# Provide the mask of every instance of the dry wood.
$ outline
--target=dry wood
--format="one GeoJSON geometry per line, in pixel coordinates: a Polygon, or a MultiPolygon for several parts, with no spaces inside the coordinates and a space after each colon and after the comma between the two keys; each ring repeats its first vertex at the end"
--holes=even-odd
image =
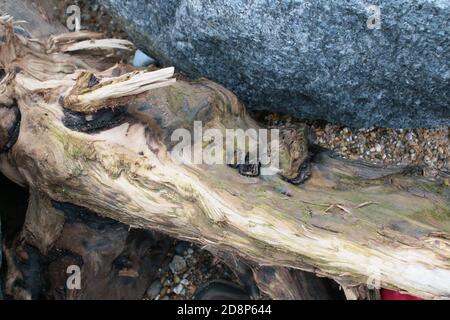
{"type": "MultiPolygon", "coordinates": [[[[171,86],[152,90],[155,78],[141,76],[148,72],[125,74],[128,68],[118,65],[108,70],[85,63],[82,55],[62,53],[47,54],[48,44],[14,35],[11,23],[2,22],[0,29],[7,39],[0,49],[0,64],[9,79],[0,85],[5,108],[15,100],[21,114],[20,133],[17,141],[8,152],[0,156],[0,169],[10,178],[57,201],[74,204],[135,227],[157,230],[178,238],[195,242],[208,248],[231,252],[257,264],[308,270],[350,286],[363,284],[375,274],[383,287],[405,291],[426,298],[450,298],[450,221],[448,177],[432,180],[418,176],[404,168],[384,168],[337,159],[324,152],[319,152],[312,160],[312,176],[300,186],[291,185],[279,176],[250,178],[239,175],[236,170],[224,165],[180,165],[172,160],[168,152],[173,146],[170,137],[174,129],[182,127],[192,130],[193,120],[202,120],[206,128],[217,128],[222,131],[226,128],[261,128],[247,113],[235,96],[223,88],[206,80],[194,82],[179,81],[171,86]],[[66,111],[63,105],[96,117],[90,111],[115,110],[124,104],[128,105],[129,113],[112,128],[90,133],[76,132],[63,124],[66,111]],[[88,88],[91,77],[82,77],[88,73],[93,74],[100,84],[89,89],[88,97],[76,94],[75,102],[61,103],[76,86],[88,88]]],[[[305,153],[292,155],[284,142],[281,150],[284,157],[305,158],[305,153]]],[[[299,163],[290,159],[282,169],[288,172],[299,163]]],[[[166,73],[162,83],[169,79],[166,73]]]]}

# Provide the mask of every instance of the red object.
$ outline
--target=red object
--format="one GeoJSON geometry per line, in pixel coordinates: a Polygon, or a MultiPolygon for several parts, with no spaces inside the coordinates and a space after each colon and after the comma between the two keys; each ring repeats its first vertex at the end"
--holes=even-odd
{"type": "Polygon", "coordinates": [[[381,296],[381,300],[424,300],[424,299],[406,294],[403,294],[399,292],[386,289],[381,289],[380,292],[381,296]]]}

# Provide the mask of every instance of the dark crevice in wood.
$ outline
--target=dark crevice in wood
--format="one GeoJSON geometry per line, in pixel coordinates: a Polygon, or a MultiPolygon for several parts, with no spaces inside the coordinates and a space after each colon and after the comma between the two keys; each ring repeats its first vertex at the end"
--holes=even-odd
{"type": "Polygon", "coordinates": [[[1,230],[3,243],[8,243],[12,241],[20,231],[24,223],[27,209],[27,204],[29,196],[28,190],[19,186],[0,173],[0,208],[1,230]]]}
{"type": "Polygon", "coordinates": [[[15,100],[12,106],[5,108],[0,106],[0,116],[4,118],[0,120],[0,153],[4,153],[10,150],[17,141],[20,131],[21,113],[15,100]],[[6,113],[10,113],[7,117],[6,113]]]}
{"type": "Polygon", "coordinates": [[[75,112],[64,108],[64,113],[63,124],[68,128],[72,130],[81,132],[90,133],[106,130],[118,125],[124,122],[126,116],[127,106],[122,106],[117,108],[111,109],[112,108],[101,109],[96,112],[89,114],[79,112],[75,112]]]}
{"type": "Polygon", "coordinates": [[[2,81],[6,75],[6,73],[4,69],[2,68],[0,68],[0,81],[2,81]]]}
{"type": "Polygon", "coordinates": [[[216,280],[208,283],[202,286],[197,292],[194,297],[194,300],[249,300],[249,295],[241,288],[235,284],[227,281],[220,280],[216,280]]]}

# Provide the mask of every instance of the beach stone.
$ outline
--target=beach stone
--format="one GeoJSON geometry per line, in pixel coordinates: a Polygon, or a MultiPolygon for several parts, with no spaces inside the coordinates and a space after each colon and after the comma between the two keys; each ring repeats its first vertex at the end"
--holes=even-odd
{"type": "Polygon", "coordinates": [[[173,274],[177,275],[182,273],[186,270],[187,266],[186,262],[183,257],[179,256],[180,255],[175,255],[173,258],[173,259],[169,265],[169,267],[173,274]]]}

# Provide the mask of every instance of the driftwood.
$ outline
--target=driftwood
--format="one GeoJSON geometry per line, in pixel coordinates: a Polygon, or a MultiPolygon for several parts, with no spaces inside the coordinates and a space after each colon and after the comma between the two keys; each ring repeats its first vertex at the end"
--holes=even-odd
{"type": "Polygon", "coordinates": [[[223,251],[246,259],[255,265],[306,270],[335,280],[346,288],[368,283],[375,278],[383,287],[400,290],[426,298],[450,298],[450,221],[448,177],[439,177],[433,180],[421,177],[409,168],[387,168],[342,160],[325,151],[308,152],[303,128],[281,132],[281,171],[279,175],[264,177],[248,177],[241,175],[242,167],[237,170],[225,165],[181,165],[168,156],[175,143],[169,138],[176,128],[185,128],[192,132],[194,120],[202,121],[205,128],[216,128],[223,133],[226,128],[257,129],[262,127],[249,116],[234,95],[218,85],[206,80],[173,82],[171,69],[136,71],[124,64],[109,65],[107,61],[97,62],[87,51],[109,50],[113,47],[124,48],[123,41],[112,40],[80,45],[76,44],[96,36],[91,33],[66,34],[39,41],[14,34],[12,22],[2,21],[0,28],[5,40],[0,48],[0,66],[4,70],[0,88],[1,112],[18,114],[15,120],[1,123],[0,146],[4,146],[0,159],[0,170],[16,183],[30,188],[32,194],[41,194],[56,202],[76,205],[136,228],[156,230],[177,238],[195,242],[211,250],[223,251]],[[79,52],[68,48],[83,48],[79,52]]]}

